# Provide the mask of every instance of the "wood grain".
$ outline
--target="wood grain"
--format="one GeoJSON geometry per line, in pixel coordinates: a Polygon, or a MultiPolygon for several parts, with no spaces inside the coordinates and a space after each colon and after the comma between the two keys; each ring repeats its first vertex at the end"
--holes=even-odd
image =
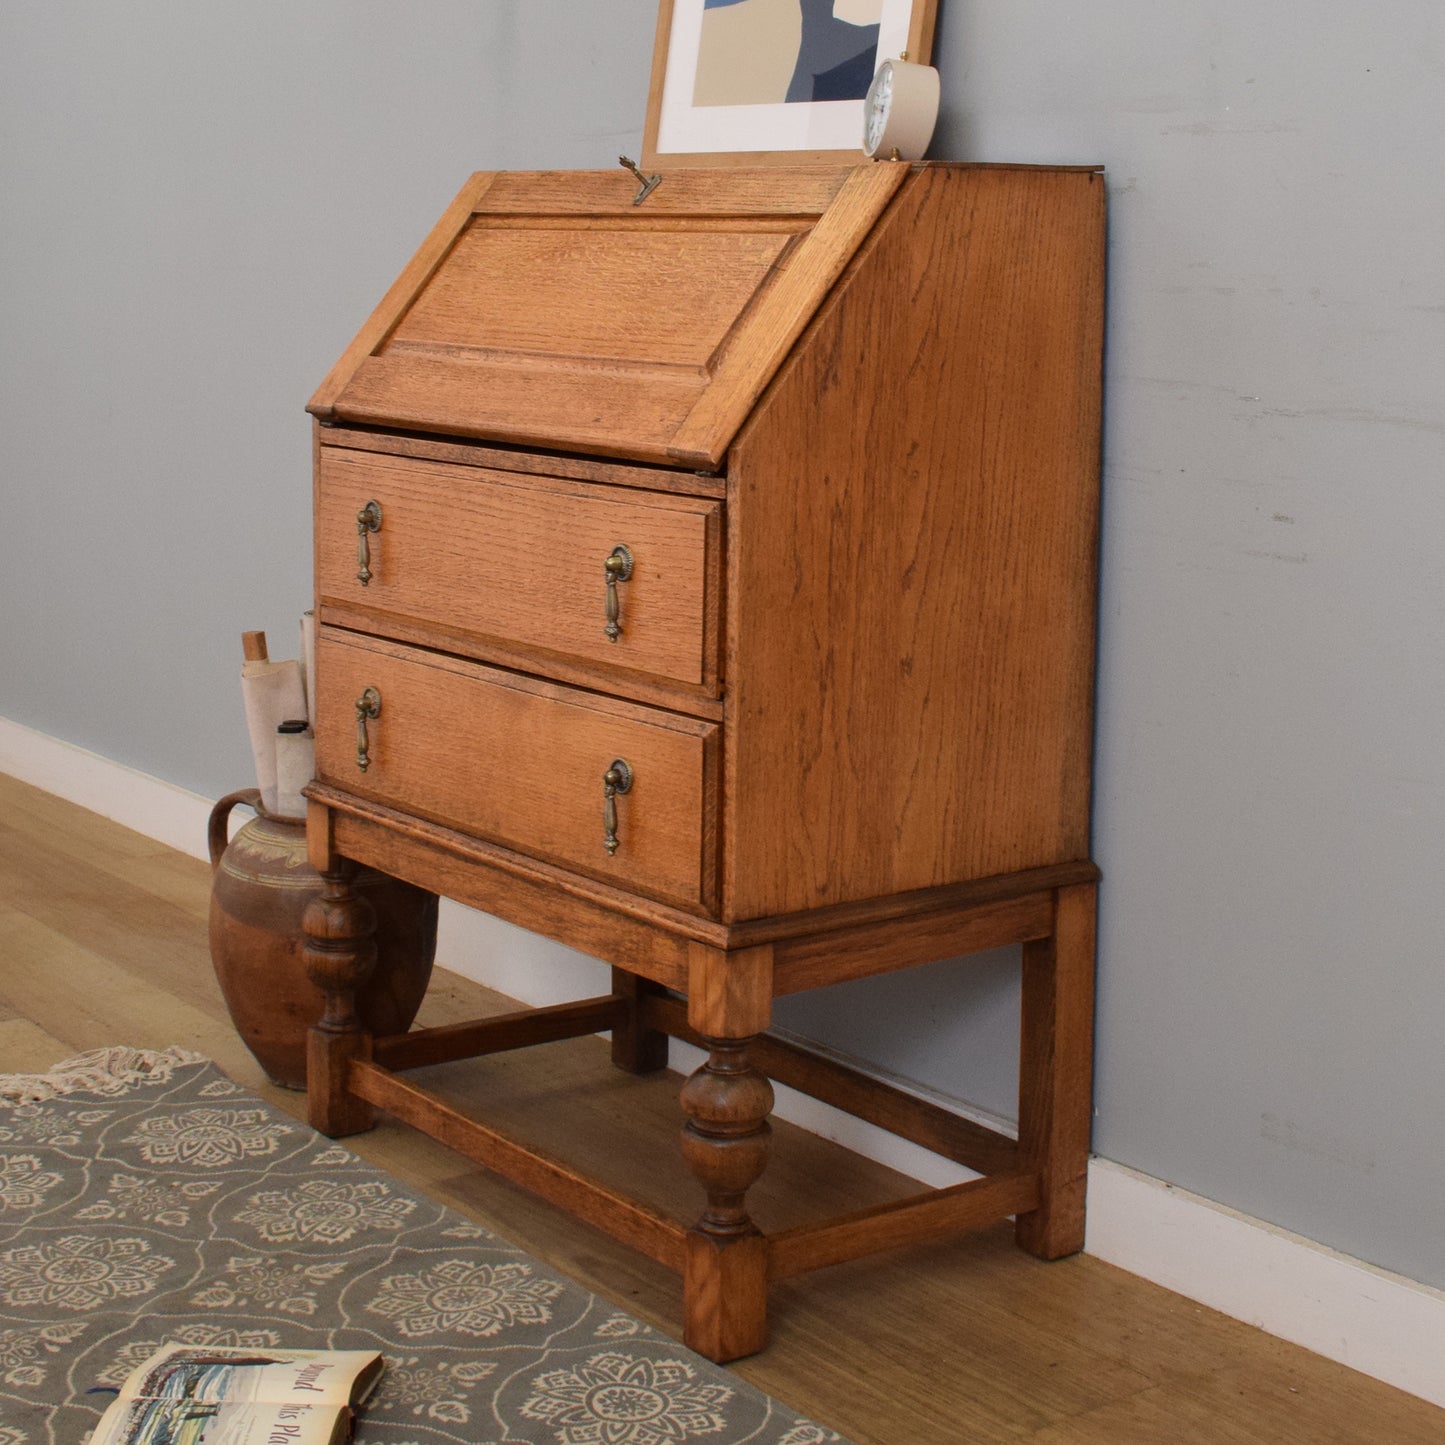
{"type": "Polygon", "coordinates": [[[722,478],[689,470],[632,463],[621,464],[594,458],[494,446],[462,439],[404,435],[343,426],[337,423],[317,423],[318,443],[322,445],[444,462],[459,466],[484,467],[530,475],[557,477],[723,500],[727,486],[722,478]]]}
{"type": "Polygon", "coordinates": [[[539,649],[605,668],[653,675],[718,691],[717,611],[708,604],[720,586],[721,521],[717,502],[359,452],[322,446],[316,485],[316,585],[319,605],[338,602],[371,619],[371,630],[386,631],[389,618],[497,640],[503,647],[539,649]],[[633,559],[632,576],[618,585],[620,634],[614,642],[607,635],[605,561],[618,544],[627,547],[633,559]],[[371,578],[358,580],[356,513],[372,499],[381,506],[381,525],[369,540],[371,578]]]}
{"type": "Polygon", "coordinates": [[[528,446],[717,469],[736,430],[903,177],[904,167],[856,167],[818,171],[675,175],[638,209],[613,173],[523,174],[491,177],[475,219],[445,218],[446,241],[431,238],[329,380],[323,414],[331,419],[505,441],[528,446]]]}
{"type": "Polygon", "coordinates": [[[729,457],[724,918],[745,919],[1087,857],[1103,261],[1103,183],[1090,173],[924,168],[910,178],[773,386],[729,457]]]}
{"type": "Polygon", "coordinates": [[[903,182],[907,167],[885,165],[858,167],[849,173],[830,208],[822,215],[804,245],[799,245],[762,303],[740,317],[712,365],[710,382],[670,441],[669,452],[675,459],[702,466],[715,462],[751,412],[754,405],[826,295],[903,182]]]}
{"type": "Polygon", "coordinates": [[[713,725],[537,682],[514,674],[324,629],[317,642],[317,777],[364,796],[395,804],[457,828],[671,901],[707,905],[712,889],[711,836],[704,826],[709,788],[707,740],[713,725]],[[633,788],[618,799],[619,847],[610,857],[603,845],[604,776],[616,758],[633,768],[633,788]],[[368,725],[369,766],[358,768],[355,702],[370,687],[382,698],[382,714],[368,725]]]}
{"type": "Polygon", "coordinates": [[[856,167],[856,162],[826,166],[807,165],[800,159],[784,172],[736,167],[724,174],[673,169],[640,207],[633,204],[639,185],[624,168],[593,172],[559,171],[505,172],[497,174],[474,208],[481,214],[641,218],[714,216],[737,217],[816,217],[826,211],[856,167]]]}
{"type": "Polygon", "coordinates": [[[687,993],[687,1019],[689,1027],[701,1038],[722,1039],[750,1038],[765,1031],[770,1024],[773,995],[773,950],[768,944],[728,953],[696,943],[690,945],[687,993]]]}
{"type": "MultiPolygon", "coordinates": [[[[814,1050],[770,1034],[752,1040],[749,1051],[758,1069],[773,1081],[801,1092],[980,1173],[1013,1173],[1019,1170],[1019,1148],[1016,1140],[814,1050]]],[[[688,1020],[686,1004],[674,998],[655,996],[647,999],[643,1009],[644,1022],[699,1047],[706,1047],[706,1039],[688,1020]]]]}
{"type": "Polygon", "coordinates": [[[1024,945],[1023,954],[1019,1104],[1020,1150],[1025,1160],[1040,1171],[1042,1190],[1039,1208],[1019,1216],[1016,1236],[1021,1247],[1045,1259],[1057,1259],[1083,1249],[1087,1176],[1092,1119],[1092,1095],[1096,890],[1092,885],[1059,889],[1052,937],[1024,945]]]}
{"type": "Polygon", "coordinates": [[[825,1224],[797,1228],[769,1237],[769,1277],[779,1279],[877,1252],[973,1229],[1036,1205],[1039,1193],[1037,1176],[1030,1172],[969,1181],[949,1188],[924,1193],[909,1201],[873,1207],[825,1224]]]}
{"type": "Polygon", "coordinates": [[[372,1058],[380,1067],[399,1072],[547,1043],[615,1028],[626,1013],[626,1003],[613,995],[430,1028],[414,1029],[407,1033],[373,1039],[372,1058]]]}
{"type": "Polygon", "coordinates": [[[584,1177],[568,1164],[459,1112],[430,1091],[364,1061],[356,1061],[349,1070],[348,1083],[355,1096],[420,1129],[463,1154],[501,1172],[543,1198],[594,1221],[607,1232],[674,1270],[682,1271],[685,1230],[679,1224],[640,1203],[584,1177]]]}

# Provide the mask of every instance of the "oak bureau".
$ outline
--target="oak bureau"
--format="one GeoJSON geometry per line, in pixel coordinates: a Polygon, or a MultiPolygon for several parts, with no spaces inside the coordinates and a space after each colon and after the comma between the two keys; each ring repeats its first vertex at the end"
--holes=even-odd
{"type": "Polygon", "coordinates": [[[385,1109],[645,1251],[682,1274],[686,1343],[720,1361],[764,1345],[768,1280],[1015,1215],[1019,1245],[1049,1259],[1081,1248],[1090,1115],[1095,869],[1088,855],[1104,259],[1104,178],[1093,169],[888,163],[675,171],[642,198],[628,172],[475,174],[310,401],[315,427],[317,765],[307,835],[326,888],[306,919],[308,969],[328,1001],[308,1046],[310,1118],[332,1136],[363,1130],[385,1109]],[[775,996],[1021,943],[1023,989],[1017,1141],[767,1034],[775,996]],[[668,1035],[698,1044],[708,1060],[682,1088],[682,1155],[701,1187],[697,1221],[675,1221],[445,1103],[407,1074],[418,1066],[606,1030],[618,1065],[640,1073],[665,1066],[668,1035]],[[353,1015],[352,990],[374,961],[368,908],[347,887],[353,864],[375,866],[612,964],[612,992],[599,998],[390,1038],[368,1038],[353,1015]],[[971,1168],[979,1179],[767,1237],[750,1220],[745,1196],[767,1161],[772,1080],[790,1084],[971,1168]]]}

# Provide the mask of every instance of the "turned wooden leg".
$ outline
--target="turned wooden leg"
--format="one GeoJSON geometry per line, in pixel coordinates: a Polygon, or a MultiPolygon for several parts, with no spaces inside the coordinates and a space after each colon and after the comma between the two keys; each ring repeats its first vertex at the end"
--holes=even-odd
{"type": "Polygon", "coordinates": [[[639,1018],[640,1006],[648,995],[662,992],[660,986],[614,966],[611,971],[612,992],[627,999],[630,1006],[626,1020],[612,1030],[611,1048],[614,1065],[635,1074],[651,1073],[666,1068],[668,1063],[668,1035],[658,1030],[644,1027],[639,1018]]]}
{"type": "Polygon", "coordinates": [[[1085,1202],[1091,1128],[1096,896],[1095,884],[1082,884],[1058,889],[1053,937],[1024,944],[1019,1126],[1022,1158],[1041,1175],[1040,1207],[1016,1219],[1016,1240],[1021,1248],[1044,1259],[1056,1259],[1079,1251],[1084,1245],[1085,1202]]]}
{"type": "Polygon", "coordinates": [[[766,1342],[768,1245],[746,1212],[745,1193],[764,1171],[770,1146],[773,1091],[769,1080],[751,1066],[749,1043],[771,1022],[772,950],[765,946],[731,954],[695,943],[689,951],[688,1018],[709,1052],[708,1060],[685,1082],[680,1099],[688,1119],[681,1134],[685,1161],[704,1189],[707,1205],[689,1235],[684,1270],[684,1342],[716,1363],[758,1352],[766,1342]]]}
{"type": "Polygon", "coordinates": [[[370,1059],[372,1038],[364,1029],[355,1009],[355,992],[376,964],[375,915],[370,902],[351,891],[350,881],[354,868],[339,858],[322,874],[322,892],[309,904],[303,917],[304,944],[303,956],[308,976],[326,998],[323,1016],[308,1032],[307,1053],[308,1120],[315,1129],[334,1138],[372,1128],[376,1117],[372,1106],[350,1094],[347,1087],[347,1069],[351,1059],[370,1059]]]}
{"type": "Polygon", "coordinates": [[[710,1058],[685,1084],[680,1098],[688,1119],[681,1132],[684,1157],[707,1195],[703,1214],[689,1234],[684,1276],[685,1344],[716,1362],[723,1362],[761,1350],[766,1340],[767,1245],[746,1211],[745,1194],[765,1169],[770,1145],[773,1092],[768,1079],[750,1067],[747,1039],[706,1039],[710,1058]]]}

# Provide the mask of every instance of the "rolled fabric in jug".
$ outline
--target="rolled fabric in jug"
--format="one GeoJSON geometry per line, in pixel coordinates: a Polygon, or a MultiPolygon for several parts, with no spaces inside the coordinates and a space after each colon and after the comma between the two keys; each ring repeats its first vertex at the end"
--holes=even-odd
{"type": "Polygon", "coordinates": [[[301,790],[313,779],[315,756],[313,735],[303,719],[287,719],[278,726],[275,742],[277,777],[277,801],[275,811],[282,817],[301,819],[306,816],[306,801],[301,790]]]}
{"type": "Polygon", "coordinates": [[[297,660],[274,662],[267,660],[264,633],[249,633],[244,637],[246,657],[242,666],[242,691],[257,780],[263,807],[274,814],[277,804],[276,738],[280,723],[305,715],[305,693],[300,664],[297,660]]]}

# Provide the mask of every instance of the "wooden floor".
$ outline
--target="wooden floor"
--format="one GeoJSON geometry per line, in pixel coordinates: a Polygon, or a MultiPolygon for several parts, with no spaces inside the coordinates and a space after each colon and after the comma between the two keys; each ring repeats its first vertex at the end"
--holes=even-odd
{"type": "MultiPolygon", "coordinates": [[[[1048,1265],[1014,1250],[1005,1228],[953,1242],[881,1256],[789,1280],[774,1290],[772,1342],[763,1354],[732,1366],[735,1373],[863,1445],[964,1445],[969,1442],[1100,1445],[1262,1442],[1445,1442],[1445,1412],[1084,1256],[1048,1265]]],[[[41,1070],[80,1050],[118,1043],[152,1047],[179,1044],[208,1054],[230,1075],[293,1114],[304,1112],[301,1096],[270,1086],[229,1025],[210,965],[206,929],[210,872],[204,864],[0,775],[0,1072],[41,1070]]],[[[462,1097],[486,1095],[488,1114],[523,1121],[530,1137],[687,1219],[701,1198],[682,1172],[676,1146],[676,1076],[637,1080],[611,1069],[605,1041],[587,1038],[433,1072],[435,1082],[462,1097]]],[[[348,1142],[377,1165],[504,1234],[561,1270],[675,1336],[681,1333],[677,1280],[669,1272],[394,1124],[348,1142]]],[[[772,1164],[749,1200],[765,1229],[911,1192],[900,1176],[781,1123],[772,1164]]],[[[507,1001],[450,973],[440,973],[419,1022],[442,1023],[507,1008],[507,1001]]]]}

